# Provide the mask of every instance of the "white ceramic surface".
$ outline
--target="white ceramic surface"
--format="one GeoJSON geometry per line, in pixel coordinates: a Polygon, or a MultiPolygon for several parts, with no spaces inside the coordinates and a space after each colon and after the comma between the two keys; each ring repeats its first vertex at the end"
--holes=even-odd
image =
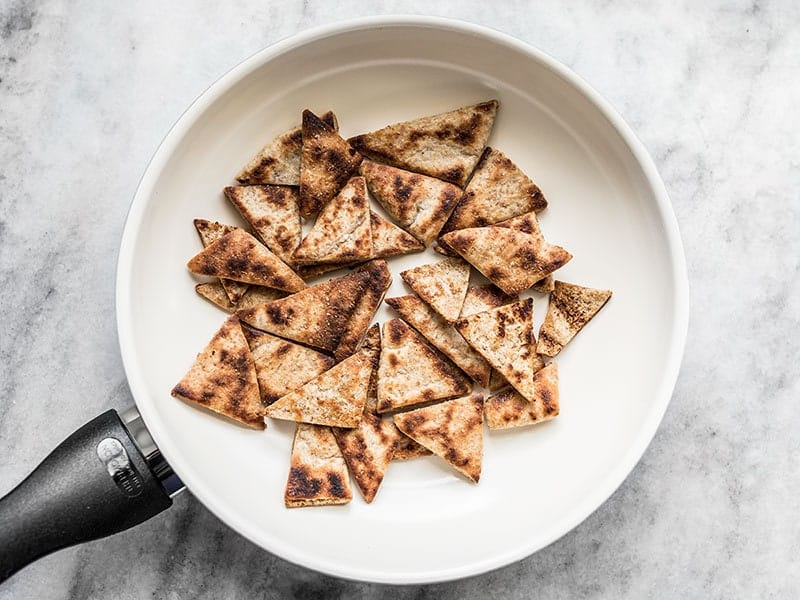
{"type": "MultiPolygon", "coordinates": [[[[158,149],[139,187],[125,229],[118,266],[117,307],[120,344],[131,389],[155,441],[194,494],[225,522],[261,546],[287,559],[324,572],[355,579],[400,583],[439,581],[484,572],[530,554],[563,535],[597,508],[630,472],[654,434],[670,398],[680,362],[687,328],[688,303],[685,265],[674,216],[653,164],[629,129],[598,95],[562,66],[527,45],[487,29],[446,20],[403,17],[362,20],[306,32],[258,53],[220,79],[189,108],[158,149]],[[541,217],[545,237],[568,248],[576,256],[559,274],[560,279],[615,291],[611,302],[559,357],[562,413],[554,422],[516,431],[487,433],[481,484],[471,486],[434,457],[392,465],[375,502],[368,506],[357,496],[349,506],[285,510],[283,497],[293,426],[273,421],[265,432],[249,431],[214,418],[171,398],[169,391],[225,317],[223,313],[196,296],[184,262],[200,248],[191,221],[195,217],[241,222],[220,191],[261,144],[298,121],[301,108],[335,109],[345,137],[399,120],[437,112],[494,97],[502,104],[490,143],[511,156],[542,188],[551,204],[541,217]]],[[[431,252],[390,261],[395,280],[388,296],[405,293],[398,271],[438,256],[431,252]]],[[[536,296],[536,327],[546,311],[546,299],[536,296]]],[[[383,307],[376,318],[384,321],[391,313],[383,307]]]]}

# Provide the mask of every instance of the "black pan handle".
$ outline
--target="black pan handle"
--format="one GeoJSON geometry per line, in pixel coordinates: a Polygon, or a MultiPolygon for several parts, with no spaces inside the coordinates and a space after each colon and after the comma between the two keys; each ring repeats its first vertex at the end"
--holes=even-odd
{"type": "Polygon", "coordinates": [[[153,460],[152,451],[147,458],[139,448],[134,438],[136,431],[127,427],[115,410],[109,410],[78,429],[49,454],[30,475],[0,501],[0,583],[38,558],[65,547],[110,535],[137,525],[171,506],[171,496],[183,486],[163,460],[153,460]]]}

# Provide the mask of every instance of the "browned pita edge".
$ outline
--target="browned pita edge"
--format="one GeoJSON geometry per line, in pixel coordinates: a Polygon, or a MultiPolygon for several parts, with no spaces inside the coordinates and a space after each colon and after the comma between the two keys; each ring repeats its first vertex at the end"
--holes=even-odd
{"type": "Polygon", "coordinates": [[[443,232],[475,227],[481,227],[494,224],[527,212],[543,210],[547,205],[547,201],[538,186],[516,165],[500,151],[490,148],[486,148],[467,186],[461,199],[443,228],[443,232]]]}
{"type": "Polygon", "coordinates": [[[457,368],[430,348],[416,332],[400,319],[393,319],[383,324],[383,340],[379,364],[377,394],[378,398],[377,409],[381,413],[409,406],[462,395],[471,391],[471,385],[457,368]]]}
{"type": "Polygon", "coordinates": [[[306,285],[301,278],[276,256],[251,235],[240,229],[235,229],[211,244],[189,261],[187,265],[188,269],[195,274],[225,278],[252,284],[293,292],[305,289],[306,285]]]}
{"type": "Polygon", "coordinates": [[[318,212],[328,201],[334,197],[356,171],[361,161],[361,155],[335,131],[307,109],[302,113],[302,144],[300,180],[300,212],[303,217],[307,217],[318,212]]]}
{"type": "Polygon", "coordinates": [[[490,429],[503,429],[535,424],[555,418],[559,413],[558,372],[556,363],[551,363],[534,374],[534,397],[529,401],[512,388],[508,388],[495,395],[489,397],[486,401],[484,407],[485,419],[490,429]]]}
{"type": "MultiPolygon", "coordinates": [[[[242,170],[235,178],[242,184],[249,185],[268,184],[298,186],[300,182],[302,135],[301,127],[297,126],[278,136],[264,146],[242,170]]],[[[322,115],[321,119],[335,131],[339,129],[334,112],[329,111],[322,115]]]]}
{"type": "Polygon", "coordinates": [[[345,325],[355,309],[369,279],[369,273],[357,272],[316,285],[284,298],[237,312],[243,322],[257,329],[332,353],[338,345],[345,325]]]}
{"type": "Polygon", "coordinates": [[[363,155],[374,160],[441,179],[463,187],[473,170],[481,155],[490,135],[499,104],[497,99],[451,111],[394,124],[373,132],[353,137],[348,141],[363,155]]]}
{"type": "Polygon", "coordinates": [[[270,185],[258,185],[254,186],[231,186],[224,188],[224,193],[227,198],[237,209],[244,219],[248,221],[258,239],[285,263],[291,265],[293,253],[300,244],[302,235],[299,207],[299,195],[296,188],[270,185]]]}
{"type": "Polygon", "coordinates": [[[476,350],[516,388],[525,398],[532,398],[534,393],[533,374],[544,365],[534,350],[536,342],[533,332],[533,300],[529,298],[515,303],[486,311],[461,319],[454,324],[456,329],[472,347],[476,350]]]}
{"type": "Polygon", "coordinates": [[[366,185],[363,177],[352,177],[342,189],[328,202],[322,207],[312,228],[294,253],[293,260],[298,264],[339,263],[366,260],[372,256],[372,239],[369,203],[367,198],[366,185]]]}
{"type": "Polygon", "coordinates": [[[365,412],[359,425],[353,429],[332,428],[332,430],[349,471],[356,483],[365,501],[370,504],[374,499],[382,482],[393,455],[395,446],[400,438],[399,432],[392,422],[377,415],[365,412]]]}
{"type": "MultiPolygon", "coordinates": [[[[204,248],[220,238],[224,235],[232,231],[235,227],[203,219],[194,219],[194,225],[204,248]]],[[[220,280],[223,290],[232,304],[239,302],[248,289],[248,284],[222,278],[220,280]]]]}
{"type": "Polygon", "coordinates": [[[424,250],[426,246],[404,230],[385,219],[373,211],[370,211],[371,222],[373,258],[386,258],[424,250]]]}
{"type": "Polygon", "coordinates": [[[369,278],[362,294],[351,316],[345,325],[338,344],[334,352],[335,359],[339,361],[353,354],[356,350],[362,338],[365,334],[392,281],[391,274],[385,260],[380,259],[369,262],[359,268],[357,272],[364,272],[368,274],[369,278]]]}
{"type": "Polygon", "coordinates": [[[455,329],[421,300],[415,296],[410,295],[386,299],[386,303],[394,309],[404,320],[418,331],[432,345],[442,353],[477,383],[485,387],[489,384],[489,380],[491,367],[481,355],[471,347],[455,329]]]}
{"type": "Polygon", "coordinates": [[[344,263],[340,264],[330,264],[308,265],[298,265],[295,270],[300,277],[307,281],[314,279],[324,274],[347,268],[351,268],[359,263],[344,263]]]}
{"type": "Polygon", "coordinates": [[[434,178],[370,161],[363,161],[360,171],[365,178],[370,192],[398,224],[427,246],[434,241],[461,195],[461,190],[457,186],[434,178]]]}
{"type": "Polygon", "coordinates": [[[573,257],[563,248],[539,241],[533,236],[514,229],[495,226],[457,230],[444,235],[441,239],[507,294],[514,295],[531,287],[533,284],[564,265],[573,257]]]}
{"type": "Polygon", "coordinates": [[[483,448],[483,394],[475,393],[471,395],[394,415],[393,419],[399,430],[445,460],[473,482],[478,483],[481,472],[483,448]]]}
{"type": "Polygon", "coordinates": [[[507,304],[518,301],[519,297],[516,295],[511,296],[506,294],[494,285],[483,285],[468,288],[460,314],[460,318],[464,318],[469,316],[507,304]]]}
{"type": "Polygon", "coordinates": [[[414,292],[450,324],[459,318],[469,284],[470,270],[469,264],[459,258],[450,258],[431,264],[426,264],[401,272],[401,277],[414,292]]]}
{"type": "Polygon", "coordinates": [[[281,291],[259,286],[248,286],[248,290],[235,306],[230,300],[225,292],[223,287],[219,281],[212,281],[212,282],[197,284],[195,287],[196,292],[201,296],[227,312],[232,313],[237,310],[251,307],[255,305],[260,304],[284,297],[286,293],[281,291]]]}
{"type": "MultiPolygon", "coordinates": [[[[433,453],[429,450],[404,434],[397,429],[399,437],[394,449],[392,460],[397,461],[404,461],[431,455],[433,453]]],[[[392,425],[396,428],[396,425],[392,425]]]]}
{"type": "Polygon", "coordinates": [[[172,396],[230,418],[253,428],[264,429],[263,413],[253,358],[237,317],[233,315],[228,318],[199,355],[190,369],[171,391],[172,396]]]}
{"type": "Polygon", "coordinates": [[[267,406],[289,393],[299,388],[332,367],[335,362],[331,357],[311,349],[268,334],[243,326],[242,328],[249,345],[255,366],[262,404],[267,406]]]}
{"type": "Polygon", "coordinates": [[[305,384],[300,388],[282,397],[265,409],[265,414],[272,418],[324,425],[349,428],[356,427],[362,419],[373,365],[370,354],[364,350],[344,360],[305,384]]]}
{"type": "Polygon", "coordinates": [[[352,498],[352,494],[346,464],[330,428],[307,424],[297,423],[293,443],[289,474],[285,490],[285,504],[287,508],[298,507],[347,504],[352,498]]]}
{"type": "Polygon", "coordinates": [[[554,278],[552,274],[551,274],[535,283],[532,287],[533,290],[542,293],[551,293],[554,289],[554,278]]]}
{"type": "Polygon", "coordinates": [[[563,348],[603,307],[613,294],[610,290],[603,290],[584,287],[556,280],[554,284],[554,291],[550,294],[548,309],[542,326],[540,330],[540,338],[537,347],[537,352],[552,357],[557,355],[563,348]]]}

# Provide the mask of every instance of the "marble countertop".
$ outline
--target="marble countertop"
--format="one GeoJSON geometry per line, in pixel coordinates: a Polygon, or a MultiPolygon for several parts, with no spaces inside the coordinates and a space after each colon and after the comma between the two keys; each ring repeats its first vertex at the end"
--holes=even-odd
{"type": "Polygon", "coordinates": [[[624,1],[456,2],[452,0],[222,3],[0,0],[0,390],[0,495],[12,488],[57,442],[102,410],[131,404],[117,345],[114,316],[114,269],[126,211],[144,167],[167,129],[200,92],[229,68],[262,47],[302,29],[353,16],[407,12],[451,16],[491,26],[538,46],[575,70],[609,100],[636,131],[654,157],[669,191],[684,239],[691,283],[692,312],[686,355],[670,409],[642,461],[614,495],[579,527],[536,555],[489,574],[448,584],[395,588],[344,581],[314,573],[267,554],[224,526],[188,493],[179,496],[173,509],[130,532],[46,557],[0,587],[0,599],[189,598],[485,598],[800,597],[800,434],[800,121],[800,4],[793,1],[628,2],[624,1]]]}

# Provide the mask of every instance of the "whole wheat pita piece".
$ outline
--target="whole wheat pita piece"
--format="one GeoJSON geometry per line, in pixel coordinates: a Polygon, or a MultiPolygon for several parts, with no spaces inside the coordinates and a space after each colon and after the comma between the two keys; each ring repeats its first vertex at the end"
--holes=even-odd
{"type": "Polygon", "coordinates": [[[492,148],[487,148],[481,157],[460,201],[443,228],[443,232],[448,232],[453,230],[491,225],[527,212],[540,211],[547,206],[547,201],[539,188],[523,171],[501,152],[492,148]]]}
{"type": "Polygon", "coordinates": [[[355,173],[361,161],[361,155],[335,131],[308,109],[302,113],[302,144],[300,180],[300,212],[303,217],[307,217],[318,212],[328,201],[334,197],[355,173]]]}
{"type": "Polygon", "coordinates": [[[478,384],[484,387],[488,386],[491,368],[484,358],[468,344],[458,332],[438,314],[416,296],[410,295],[386,299],[386,303],[390,306],[409,324],[426,338],[428,342],[448,358],[478,384]]]}
{"type": "Polygon", "coordinates": [[[298,389],[282,397],[266,408],[265,414],[271,418],[348,428],[356,427],[361,420],[367,396],[373,364],[369,352],[358,352],[313,379],[298,389]]]}
{"type": "Polygon", "coordinates": [[[252,284],[293,292],[301,290],[307,287],[301,278],[276,256],[250,234],[240,229],[234,229],[208,246],[187,263],[188,269],[195,274],[225,278],[252,284]]]}
{"type": "Polygon", "coordinates": [[[309,281],[328,273],[356,266],[359,263],[333,263],[329,264],[307,265],[298,265],[295,270],[300,277],[306,281],[309,281]]]}
{"type": "Polygon", "coordinates": [[[495,392],[511,385],[508,382],[496,369],[492,368],[488,388],[490,391],[495,392]]]}
{"type": "Polygon", "coordinates": [[[262,404],[267,406],[289,393],[299,388],[332,367],[335,362],[332,358],[322,353],[263,332],[243,327],[244,333],[250,347],[255,366],[262,404]]]}
{"type": "Polygon", "coordinates": [[[478,483],[481,474],[483,447],[483,394],[475,393],[470,395],[402,413],[393,416],[394,421],[400,431],[445,460],[474,483],[478,483]]]}
{"type": "Polygon", "coordinates": [[[292,449],[289,474],[285,490],[285,504],[287,508],[313,506],[346,504],[352,500],[352,493],[346,464],[330,428],[302,423],[298,423],[295,432],[292,449]]]}
{"type": "Polygon", "coordinates": [[[372,258],[386,258],[425,250],[425,245],[407,232],[382,217],[373,211],[370,211],[372,238],[372,258]]]}
{"type": "Polygon", "coordinates": [[[476,165],[487,143],[499,105],[497,99],[447,112],[390,125],[373,132],[353,137],[349,141],[355,149],[368,158],[411,171],[422,173],[463,187],[476,165]]]}
{"type": "Polygon", "coordinates": [[[535,283],[532,287],[533,290],[542,293],[548,293],[552,292],[555,288],[555,281],[552,273],[544,278],[535,283]]]}
{"type": "Polygon", "coordinates": [[[257,329],[332,353],[338,345],[346,324],[356,307],[370,277],[368,272],[355,272],[348,275],[313,286],[284,298],[237,312],[243,322],[257,329]]]}
{"type": "Polygon", "coordinates": [[[603,307],[610,298],[613,293],[609,290],[594,289],[556,280],[554,284],[554,291],[550,294],[548,309],[542,326],[539,333],[540,337],[537,346],[537,352],[552,357],[557,355],[573,338],[603,307]]]}
{"type": "Polygon", "coordinates": [[[171,391],[172,396],[240,422],[252,428],[261,429],[265,427],[254,362],[238,318],[234,315],[228,318],[199,355],[190,369],[171,391]]]}
{"type": "Polygon", "coordinates": [[[469,287],[465,296],[464,302],[461,309],[460,318],[466,317],[507,304],[518,301],[519,297],[516,295],[511,296],[506,294],[501,290],[492,284],[486,285],[469,287]]]}
{"type": "Polygon", "coordinates": [[[404,461],[431,455],[433,453],[429,450],[404,434],[397,429],[400,436],[395,446],[392,458],[395,461],[404,461]]]}
{"type": "Polygon", "coordinates": [[[459,258],[449,258],[432,264],[425,264],[401,272],[401,277],[410,288],[424,301],[448,322],[452,323],[459,318],[469,284],[470,270],[470,265],[459,258]]]}
{"type": "Polygon", "coordinates": [[[229,186],[224,189],[225,196],[237,209],[244,219],[248,221],[258,239],[285,263],[292,265],[292,257],[301,241],[302,234],[299,207],[299,194],[296,188],[285,186],[263,185],[253,186],[229,186]]]}
{"type": "MultiPolygon", "coordinates": [[[[531,235],[538,239],[541,243],[545,243],[543,235],[535,212],[529,212],[496,224],[496,226],[514,229],[531,235]]],[[[550,293],[554,288],[554,278],[552,273],[533,284],[532,290],[542,293],[550,293]]]]}
{"type": "Polygon", "coordinates": [[[427,346],[423,339],[403,321],[399,319],[393,319],[383,324],[383,338],[378,373],[377,398],[377,409],[380,413],[422,403],[459,396],[471,392],[471,385],[458,369],[427,346]]]}
{"type": "Polygon", "coordinates": [[[377,381],[379,360],[381,349],[381,342],[380,325],[376,323],[370,327],[359,346],[358,350],[367,352],[373,363],[373,368],[370,379],[364,411],[365,413],[378,414],[377,409],[377,381]]]}
{"type": "Polygon", "coordinates": [[[558,374],[556,363],[551,363],[534,374],[534,397],[529,401],[512,388],[508,388],[488,398],[484,406],[484,413],[489,429],[503,429],[536,424],[555,418],[559,413],[558,374]]]}
{"type": "MultiPolygon", "coordinates": [[[[234,226],[219,223],[203,219],[194,219],[194,225],[204,248],[228,233],[234,230],[234,226]]],[[[232,304],[238,303],[247,291],[249,287],[248,284],[222,278],[220,283],[227,297],[232,304]]]]}
{"type": "Polygon", "coordinates": [[[260,304],[284,297],[286,293],[281,291],[259,286],[249,286],[247,291],[236,305],[231,302],[222,285],[219,281],[214,281],[195,285],[195,289],[198,294],[227,312],[232,313],[237,310],[251,307],[255,305],[260,304]]]}
{"type": "Polygon", "coordinates": [[[293,261],[300,264],[339,263],[366,260],[372,256],[372,241],[370,211],[365,182],[363,177],[352,177],[338,193],[322,207],[311,230],[302,241],[293,256],[293,261]]]}
{"type": "MultiPolygon", "coordinates": [[[[265,145],[242,170],[236,177],[238,182],[245,185],[272,184],[276,185],[299,186],[300,178],[302,139],[302,130],[299,126],[291,129],[278,136],[265,145]]],[[[338,132],[338,124],[334,112],[328,111],[319,118],[334,130],[338,132]]]]}
{"type": "Polygon", "coordinates": [[[361,166],[361,172],[365,179],[370,192],[398,224],[427,246],[434,241],[461,195],[461,190],[456,186],[438,179],[370,161],[364,161],[361,166]]]}
{"type": "Polygon", "coordinates": [[[564,265],[571,259],[572,255],[561,247],[542,242],[535,237],[517,230],[503,227],[491,226],[458,230],[445,234],[441,239],[477,269],[493,283],[507,294],[514,295],[529,288],[538,281],[564,265]]]}
{"type": "Polygon", "coordinates": [[[332,428],[334,436],[347,465],[349,471],[366,502],[371,503],[374,499],[382,482],[393,455],[395,446],[401,435],[392,422],[372,413],[365,413],[357,427],[352,429],[332,428]]]}
{"type": "Polygon", "coordinates": [[[334,352],[334,356],[337,361],[342,360],[355,352],[366,332],[370,328],[370,324],[386,293],[391,284],[392,280],[388,266],[385,260],[380,259],[371,261],[360,267],[357,271],[367,273],[369,278],[362,294],[354,310],[345,325],[338,344],[334,352]]]}
{"type": "Polygon", "coordinates": [[[533,332],[533,300],[529,298],[518,302],[475,314],[457,321],[454,325],[456,329],[472,347],[476,350],[496,369],[525,397],[530,399],[534,397],[533,374],[544,366],[535,351],[536,342],[533,332]]]}

